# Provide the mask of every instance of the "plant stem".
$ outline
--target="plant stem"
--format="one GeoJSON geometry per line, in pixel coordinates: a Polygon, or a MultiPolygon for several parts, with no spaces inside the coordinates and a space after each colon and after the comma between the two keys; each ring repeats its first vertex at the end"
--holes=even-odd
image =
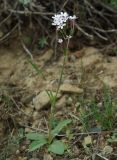
{"type": "Polygon", "coordinates": [[[51,143],[52,139],[51,130],[52,132],[52,122],[54,118],[54,111],[56,103],[57,98],[61,83],[62,83],[62,81],[64,70],[68,55],[68,49],[70,40],[68,37],[67,46],[67,47],[64,52],[64,57],[62,67],[61,69],[60,76],[57,89],[54,97],[54,100],[52,101],[50,114],[49,119],[49,133],[48,140],[49,138],[49,143],[51,143]]]}

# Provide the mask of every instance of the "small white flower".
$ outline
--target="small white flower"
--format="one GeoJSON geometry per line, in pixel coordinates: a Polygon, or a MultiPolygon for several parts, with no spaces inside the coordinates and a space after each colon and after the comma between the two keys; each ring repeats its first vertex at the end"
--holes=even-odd
{"type": "Polygon", "coordinates": [[[71,16],[69,16],[67,12],[61,12],[58,14],[54,14],[56,15],[52,16],[53,21],[52,24],[53,25],[57,27],[57,31],[58,30],[65,28],[63,27],[66,26],[67,21],[70,20],[75,20],[77,17],[75,15],[71,16]]]}
{"type": "Polygon", "coordinates": [[[72,15],[74,16],[69,16],[70,21],[71,20],[73,20],[77,19],[76,15],[72,15]]]}
{"type": "Polygon", "coordinates": [[[63,39],[58,39],[58,43],[62,43],[63,41],[63,39]]]}
{"type": "Polygon", "coordinates": [[[60,14],[54,14],[56,15],[51,18],[53,18],[53,22],[52,25],[57,26],[57,30],[62,29],[63,29],[63,28],[66,24],[66,23],[69,18],[69,16],[67,12],[60,12],[60,14]]]}
{"type": "Polygon", "coordinates": [[[66,38],[67,39],[71,39],[73,37],[71,35],[67,35],[66,38]]]}

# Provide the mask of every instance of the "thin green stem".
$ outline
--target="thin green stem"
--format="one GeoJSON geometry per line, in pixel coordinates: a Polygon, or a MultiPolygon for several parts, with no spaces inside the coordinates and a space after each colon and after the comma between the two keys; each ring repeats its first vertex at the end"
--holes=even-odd
{"type": "Polygon", "coordinates": [[[60,86],[62,82],[63,75],[66,62],[68,54],[68,49],[70,40],[69,39],[68,37],[67,46],[67,47],[64,53],[64,56],[62,68],[60,74],[60,76],[57,89],[53,100],[51,103],[51,109],[49,119],[49,136],[48,140],[49,138],[49,143],[51,143],[52,139],[51,131],[52,129],[52,124],[51,124],[54,118],[54,111],[56,103],[57,97],[58,97],[58,93],[60,88],[60,86]]]}

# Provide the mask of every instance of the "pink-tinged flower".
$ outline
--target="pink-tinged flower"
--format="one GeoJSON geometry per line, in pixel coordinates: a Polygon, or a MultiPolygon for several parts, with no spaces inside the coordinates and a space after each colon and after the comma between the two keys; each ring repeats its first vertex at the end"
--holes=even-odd
{"type": "Polygon", "coordinates": [[[71,39],[73,37],[70,35],[66,35],[66,39],[71,39]]]}
{"type": "Polygon", "coordinates": [[[69,16],[70,21],[71,20],[73,20],[77,19],[76,15],[72,15],[74,16],[69,16]]]}
{"type": "Polygon", "coordinates": [[[62,43],[63,41],[63,39],[58,39],[58,43],[62,43]]]}

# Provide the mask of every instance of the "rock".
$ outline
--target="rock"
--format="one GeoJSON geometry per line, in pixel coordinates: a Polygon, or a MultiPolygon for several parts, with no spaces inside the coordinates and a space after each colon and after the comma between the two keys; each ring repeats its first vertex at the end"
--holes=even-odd
{"type": "Polygon", "coordinates": [[[25,133],[28,133],[33,132],[33,129],[29,128],[25,128],[25,133]]]}
{"type": "MultiPolygon", "coordinates": [[[[88,67],[96,64],[97,63],[102,61],[103,57],[99,50],[93,47],[88,47],[84,48],[82,52],[84,53],[81,53],[85,56],[82,57],[82,66],[84,67],[88,67]]],[[[81,66],[81,61],[76,61],[77,66],[81,66]]]]}
{"type": "Polygon", "coordinates": [[[64,96],[58,100],[56,104],[56,108],[59,109],[60,109],[66,106],[66,97],[64,96]]]}
{"type": "Polygon", "coordinates": [[[49,154],[44,154],[43,160],[53,160],[52,156],[49,154]]]}
{"type": "MultiPolygon", "coordinates": [[[[33,103],[36,110],[39,110],[45,107],[50,103],[50,99],[46,91],[42,91],[41,93],[40,91],[40,94],[36,96],[33,100],[33,103]]],[[[59,93],[57,98],[59,98],[61,96],[59,93]]],[[[51,93],[54,95],[57,93],[53,92],[51,93]]]]}
{"type": "Polygon", "coordinates": [[[80,88],[75,85],[67,84],[62,84],[60,87],[60,91],[64,93],[83,93],[83,89],[80,88]]]}
{"type": "Polygon", "coordinates": [[[29,107],[28,107],[24,109],[24,111],[26,115],[31,117],[33,112],[33,108],[29,107]]]}
{"type": "Polygon", "coordinates": [[[35,120],[39,119],[40,115],[39,116],[39,112],[35,111],[33,113],[33,120],[35,120]]]}
{"type": "Polygon", "coordinates": [[[113,150],[114,149],[110,146],[105,146],[102,152],[103,152],[104,156],[106,154],[111,154],[113,150]]]}
{"type": "Polygon", "coordinates": [[[27,104],[31,102],[34,96],[35,95],[29,95],[27,96],[23,96],[21,99],[22,103],[23,103],[27,104]]]}
{"type": "Polygon", "coordinates": [[[84,146],[87,146],[92,144],[92,140],[91,136],[88,136],[84,138],[84,143],[83,141],[84,146]]]}
{"type": "Polygon", "coordinates": [[[34,120],[32,123],[32,128],[35,128],[36,129],[40,127],[40,120],[34,120]]]}
{"type": "Polygon", "coordinates": [[[69,79],[65,79],[64,82],[64,84],[68,84],[73,83],[73,81],[69,79]]]}
{"type": "Polygon", "coordinates": [[[77,102],[75,105],[75,107],[80,107],[81,104],[79,103],[81,102],[77,102]]]}
{"type": "Polygon", "coordinates": [[[47,62],[50,60],[53,55],[53,51],[54,50],[50,49],[46,51],[43,55],[39,57],[40,65],[42,66],[47,62]]]}
{"type": "Polygon", "coordinates": [[[67,105],[71,105],[73,103],[73,99],[70,97],[67,98],[67,103],[66,101],[67,105]]]}
{"type": "Polygon", "coordinates": [[[103,61],[104,73],[100,75],[99,74],[99,79],[105,84],[111,88],[112,87],[117,87],[117,70],[116,72],[117,64],[117,57],[111,57],[111,63],[106,62],[108,61],[104,62],[103,61]]]}

